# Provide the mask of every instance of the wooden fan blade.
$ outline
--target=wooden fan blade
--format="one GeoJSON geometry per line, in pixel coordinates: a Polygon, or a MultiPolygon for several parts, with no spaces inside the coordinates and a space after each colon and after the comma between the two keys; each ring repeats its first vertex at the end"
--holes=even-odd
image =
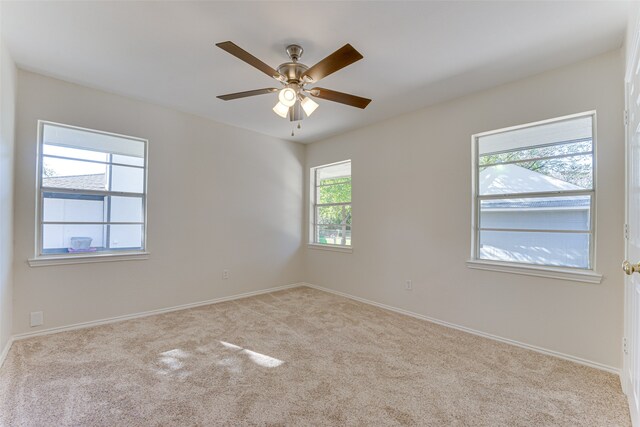
{"type": "Polygon", "coordinates": [[[230,41],[226,41],[215,44],[220,48],[231,54],[239,59],[256,68],[269,76],[282,81],[284,78],[274,69],[268,65],[230,41]]]}
{"type": "Polygon", "coordinates": [[[372,101],[369,99],[327,89],[321,88],[312,88],[309,92],[312,96],[323,99],[340,103],[359,108],[364,109],[372,101]]]}
{"type": "Polygon", "coordinates": [[[317,82],[321,79],[357,61],[363,58],[363,56],[349,44],[346,45],[334,52],[307,70],[303,77],[305,77],[312,82],[317,82]]]}
{"type": "Polygon", "coordinates": [[[217,96],[217,98],[221,99],[226,101],[231,100],[242,98],[258,95],[266,94],[276,92],[279,90],[275,88],[265,88],[263,89],[253,90],[235,93],[217,96]]]}

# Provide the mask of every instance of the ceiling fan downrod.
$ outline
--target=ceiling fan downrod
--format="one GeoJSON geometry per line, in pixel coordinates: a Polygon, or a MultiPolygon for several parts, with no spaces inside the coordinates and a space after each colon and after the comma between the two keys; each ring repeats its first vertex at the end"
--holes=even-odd
{"type": "Polygon", "coordinates": [[[302,47],[296,44],[292,44],[287,46],[286,51],[290,59],[295,63],[300,59],[304,51],[302,47]]]}

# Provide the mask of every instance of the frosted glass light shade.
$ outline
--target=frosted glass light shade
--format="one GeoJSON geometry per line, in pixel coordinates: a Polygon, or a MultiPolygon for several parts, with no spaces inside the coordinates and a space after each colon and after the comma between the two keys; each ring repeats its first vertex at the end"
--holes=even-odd
{"type": "Polygon", "coordinates": [[[287,107],[290,107],[294,105],[296,101],[297,97],[297,95],[296,91],[291,88],[287,87],[287,88],[282,89],[279,94],[279,99],[280,103],[287,107]]]}
{"type": "Polygon", "coordinates": [[[273,110],[276,114],[283,118],[286,118],[289,110],[289,107],[288,107],[280,102],[279,102],[274,106],[273,110]]]}
{"type": "Polygon", "coordinates": [[[316,109],[319,105],[309,97],[304,97],[301,102],[301,105],[307,116],[310,116],[316,109]]]}

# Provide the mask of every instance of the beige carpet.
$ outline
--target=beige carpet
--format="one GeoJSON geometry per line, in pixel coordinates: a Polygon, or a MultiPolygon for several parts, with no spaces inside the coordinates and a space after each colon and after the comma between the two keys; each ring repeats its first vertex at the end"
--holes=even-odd
{"type": "Polygon", "coordinates": [[[571,426],[619,426],[631,424],[617,376],[597,370],[407,317],[309,288],[300,288],[93,328],[15,342],[0,374],[0,426],[147,426],[246,425],[335,426],[339,425],[510,426],[554,425],[571,426]]]}

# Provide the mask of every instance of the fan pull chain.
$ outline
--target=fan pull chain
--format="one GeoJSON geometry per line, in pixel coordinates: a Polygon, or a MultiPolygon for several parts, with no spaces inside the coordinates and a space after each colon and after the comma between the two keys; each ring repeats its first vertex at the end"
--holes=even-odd
{"type": "MultiPolygon", "coordinates": [[[[291,136],[295,136],[295,128],[292,128],[291,136]]],[[[302,123],[298,122],[297,127],[297,129],[301,129],[301,124],[302,123]]]]}

